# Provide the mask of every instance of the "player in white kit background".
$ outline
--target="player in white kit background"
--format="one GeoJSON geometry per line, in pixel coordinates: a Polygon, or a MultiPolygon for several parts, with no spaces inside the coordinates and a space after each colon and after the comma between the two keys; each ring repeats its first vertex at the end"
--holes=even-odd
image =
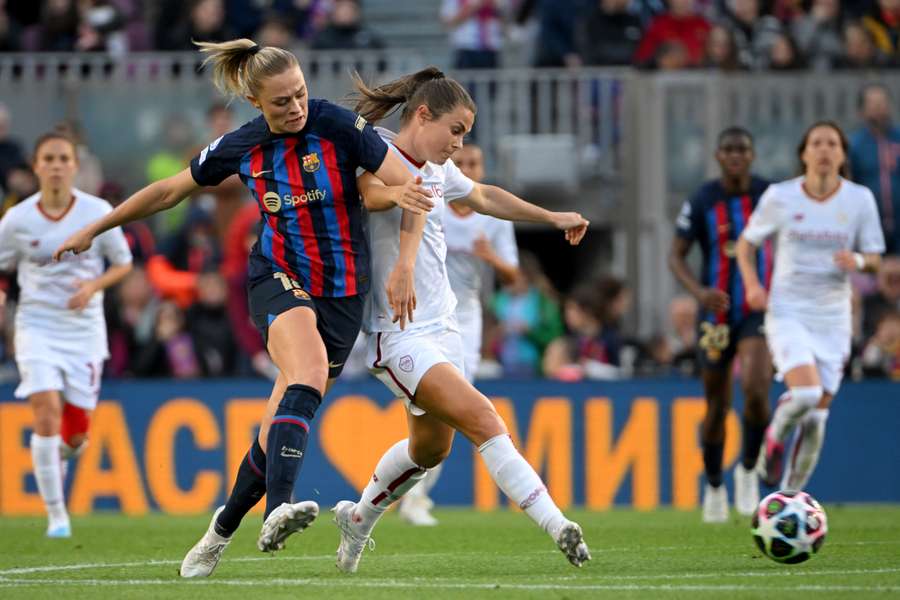
{"type": "MultiPolygon", "coordinates": [[[[474,382],[481,356],[483,322],[482,294],[485,283],[485,267],[492,269],[503,283],[511,283],[518,274],[518,253],[513,224],[478,212],[458,202],[451,202],[444,213],[443,226],[447,248],[446,265],[449,282],[457,301],[455,314],[463,345],[464,376],[470,383],[474,382]]],[[[441,464],[429,470],[426,477],[403,497],[398,507],[398,515],[412,525],[436,525],[437,521],[430,511],[434,504],[428,494],[436,483],[441,472],[441,464]]],[[[467,144],[454,153],[452,160],[464,175],[479,184],[484,178],[483,152],[477,145],[467,144]]]]}
{"type": "Polygon", "coordinates": [[[394,209],[371,214],[369,225],[372,253],[372,290],[367,302],[363,327],[368,335],[369,364],[374,375],[407,404],[409,437],[396,443],[384,454],[358,502],[342,501],[333,508],[341,536],[336,565],[344,572],[355,572],[373,528],[381,515],[449,454],[455,430],[477,446],[480,454],[498,487],[549,535],[572,564],[578,567],[591,558],[580,527],[566,518],[555,504],[539,476],[515,448],[504,424],[489,400],[464,378],[463,347],[454,314],[456,300],[450,288],[446,266],[446,246],[442,226],[446,202],[460,202],[479,212],[502,218],[548,223],[563,231],[570,244],[579,244],[589,223],[576,213],[555,213],[536,207],[495,186],[479,184],[464,176],[449,158],[463,145],[463,139],[473,126],[476,106],[463,87],[432,67],[372,90],[357,81],[362,98],[355,111],[373,123],[402,106],[400,133],[378,130],[394,152],[403,157],[416,181],[397,187],[386,187],[366,175],[360,176],[360,191],[369,210],[394,205],[399,194],[430,195],[436,205],[425,217],[394,209]],[[413,285],[416,296],[407,306],[395,297],[413,285]]]}
{"type": "Polygon", "coordinates": [[[746,298],[751,310],[766,310],[765,325],[766,336],[779,377],[784,379],[788,390],[781,397],[765,436],[763,451],[765,455],[763,478],[768,485],[795,490],[804,488],[816,465],[823,443],[829,407],[840,386],[844,367],[850,353],[852,328],[850,272],[877,271],[885,246],[874,197],[869,189],[845,179],[848,143],[841,129],[832,122],[818,122],[808,130],[798,149],[804,175],[769,187],[760,200],[736,247],[737,259],[746,287],[746,298]],[[758,279],[754,261],[755,249],[771,235],[776,237],[776,255],[770,294],[766,293],[758,279]],[[798,424],[799,428],[790,462],[785,468],[785,441],[798,424]]]}
{"type": "Polygon", "coordinates": [[[30,442],[36,482],[48,514],[47,537],[70,537],[71,531],[63,490],[67,460],[81,452],[86,444],[90,418],[97,401],[103,364],[108,355],[106,325],[103,310],[103,290],[119,282],[131,270],[131,253],[120,227],[98,236],[97,243],[87,252],[58,261],[51,260],[54,249],[73,233],[113,210],[107,202],[72,187],[78,167],[74,143],[60,133],[42,135],[36,144],[32,167],[40,182],[40,191],[9,210],[0,221],[0,271],[18,270],[17,280],[21,291],[15,319],[15,356],[21,380],[15,391],[15,397],[27,399],[34,412],[34,429],[30,442]]]}

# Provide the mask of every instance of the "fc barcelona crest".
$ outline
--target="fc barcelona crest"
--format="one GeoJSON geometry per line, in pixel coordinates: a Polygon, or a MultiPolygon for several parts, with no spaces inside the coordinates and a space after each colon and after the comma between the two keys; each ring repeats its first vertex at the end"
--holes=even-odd
{"type": "Polygon", "coordinates": [[[307,173],[312,173],[318,170],[320,165],[320,161],[317,153],[314,152],[303,156],[303,168],[307,173]]]}

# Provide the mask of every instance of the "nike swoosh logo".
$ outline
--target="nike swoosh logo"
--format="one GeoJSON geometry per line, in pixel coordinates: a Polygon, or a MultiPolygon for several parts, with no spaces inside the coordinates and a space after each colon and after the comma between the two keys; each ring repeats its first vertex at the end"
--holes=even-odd
{"type": "Polygon", "coordinates": [[[339,363],[329,362],[329,368],[337,368],[341,367],[344,363],[339,363]]]}
{"type": "Polygon", "coordinates": [[[251,177],[253,178],[257,178],[264,174],[273,172],[271,171],[273,170],[263,170],[255,173],[251,171],[251,177]]]}

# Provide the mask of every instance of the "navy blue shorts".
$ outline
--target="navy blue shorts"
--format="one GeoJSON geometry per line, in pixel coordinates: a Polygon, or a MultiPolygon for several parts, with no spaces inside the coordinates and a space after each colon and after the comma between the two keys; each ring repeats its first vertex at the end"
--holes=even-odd
{"type": "MultiPolygon", "coordinates": [[[[328,297],[312,297],[293,279],[281,272],[276,272],[267,277],[260,278],[248,284],[249,306],[252,320],[268,345],[268,328],[278,315],[296,307],[308,307],[315,311],[318,331],[324,343],[329,363],[329,378],[335,378],[340,374],[359,333],[362,321],[364,302],[364,294],[359,294],[354,296],[334,298],[328,297]]],[[[298,339],[297,343],[302,344],[303,340],[298,339]]]]}
{"type": "Polygon", "coordinates": [[[737,322],[728,322],[720,324],[710,321],[702,321],[699,326],[698,343],[699,362],[702,369],[719,370],[729,368],[737,352],[738,345],[741,340],[751,337],[764,337],[763,325],[764,321],[764,312],[753,312],[737,322]]]}

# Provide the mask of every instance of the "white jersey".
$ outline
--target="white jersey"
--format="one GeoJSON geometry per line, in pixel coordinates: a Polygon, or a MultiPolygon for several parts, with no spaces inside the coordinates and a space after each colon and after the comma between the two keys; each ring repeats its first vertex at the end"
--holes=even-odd
{"type": "MultiPolygon", "coordinates": [[[[447,251],[442,224],[446,202],[469,196],[475,183],[462,174],[451,160],[441,165],[428,162],[417,166],[392,144],[395,134],[383,128],[375,129],[388,144],[390,149],[398,155],[412,173],[422,177],[422,187],[431,191],[434,208],[428,213],[421,242],[416,256],[414,282],[417,301],[413,322],[407,325],[407,329],[424,326],[453,315],[456,301],[449,282],[445,263],[447,251]]],[[[366,332],[380,332],[399,331],[399,323],[392,323],[392,311],[386,295],[386,284],[399,256],[399,239],[402,210],[396,207],[389,210],[369,213],[369,231],[372,262],[372,286],[367,299],[363,327],[366,332]]]]}
{"type": "Polygon", "coordinates": [[[743,233],[747,240],[758,246],[769,235],[776,235],[776,257],[770,292],[768,311],[779,316],[792,316],[819,322],[824,321],[849,331],[851,315],[851,289],[848,274],[836,266],[832,257],[839,249],[868,253],[883,253],[885,246],[874,196],[868,188],[841,178],[838,190],[831,197],[821,201],[812,199],[803,188],[803,176],[770,186],[762,196],[743,233]]]}
{"type": "Polygon", "coordinates": [[[514,223],[474,212],[462,216],[451,210],[446,210],[443,222],[448,252],[446,262],[450,285],[458,301],[457,312],[468,312],[481,309],[480,300],[483,282],[484,262],[473,254],[475,243],[479,238],[486,238],[500,258],[505,262],[518,267],[518,255],[513,224],[514,223]]]}
{"type": "Polygon", "coordinates": [[[45,214],[39,205],[40,193],[33,195],[7,211],[0,222],[0,271],[18,270],[17,280],[21,291],[15,322],[17,359],[39,356],[47,350],[41,340],[51,339],[56,347],[72,348],[86,358],[106,358],[108,354],[102,292],[96,293],[82,311],[68,309],[67,304],[81,282],[99,277],[105,270],[104,259],[115,265],[131,263],[131,252],[120,227],[110,230],[97,237],[89,251],[76,255],[67,254],[58,263],[52,260],[52,252],[72,234],[112,211],[107,201],[74,189],[70,208],[57,219],[45,214]]]}

